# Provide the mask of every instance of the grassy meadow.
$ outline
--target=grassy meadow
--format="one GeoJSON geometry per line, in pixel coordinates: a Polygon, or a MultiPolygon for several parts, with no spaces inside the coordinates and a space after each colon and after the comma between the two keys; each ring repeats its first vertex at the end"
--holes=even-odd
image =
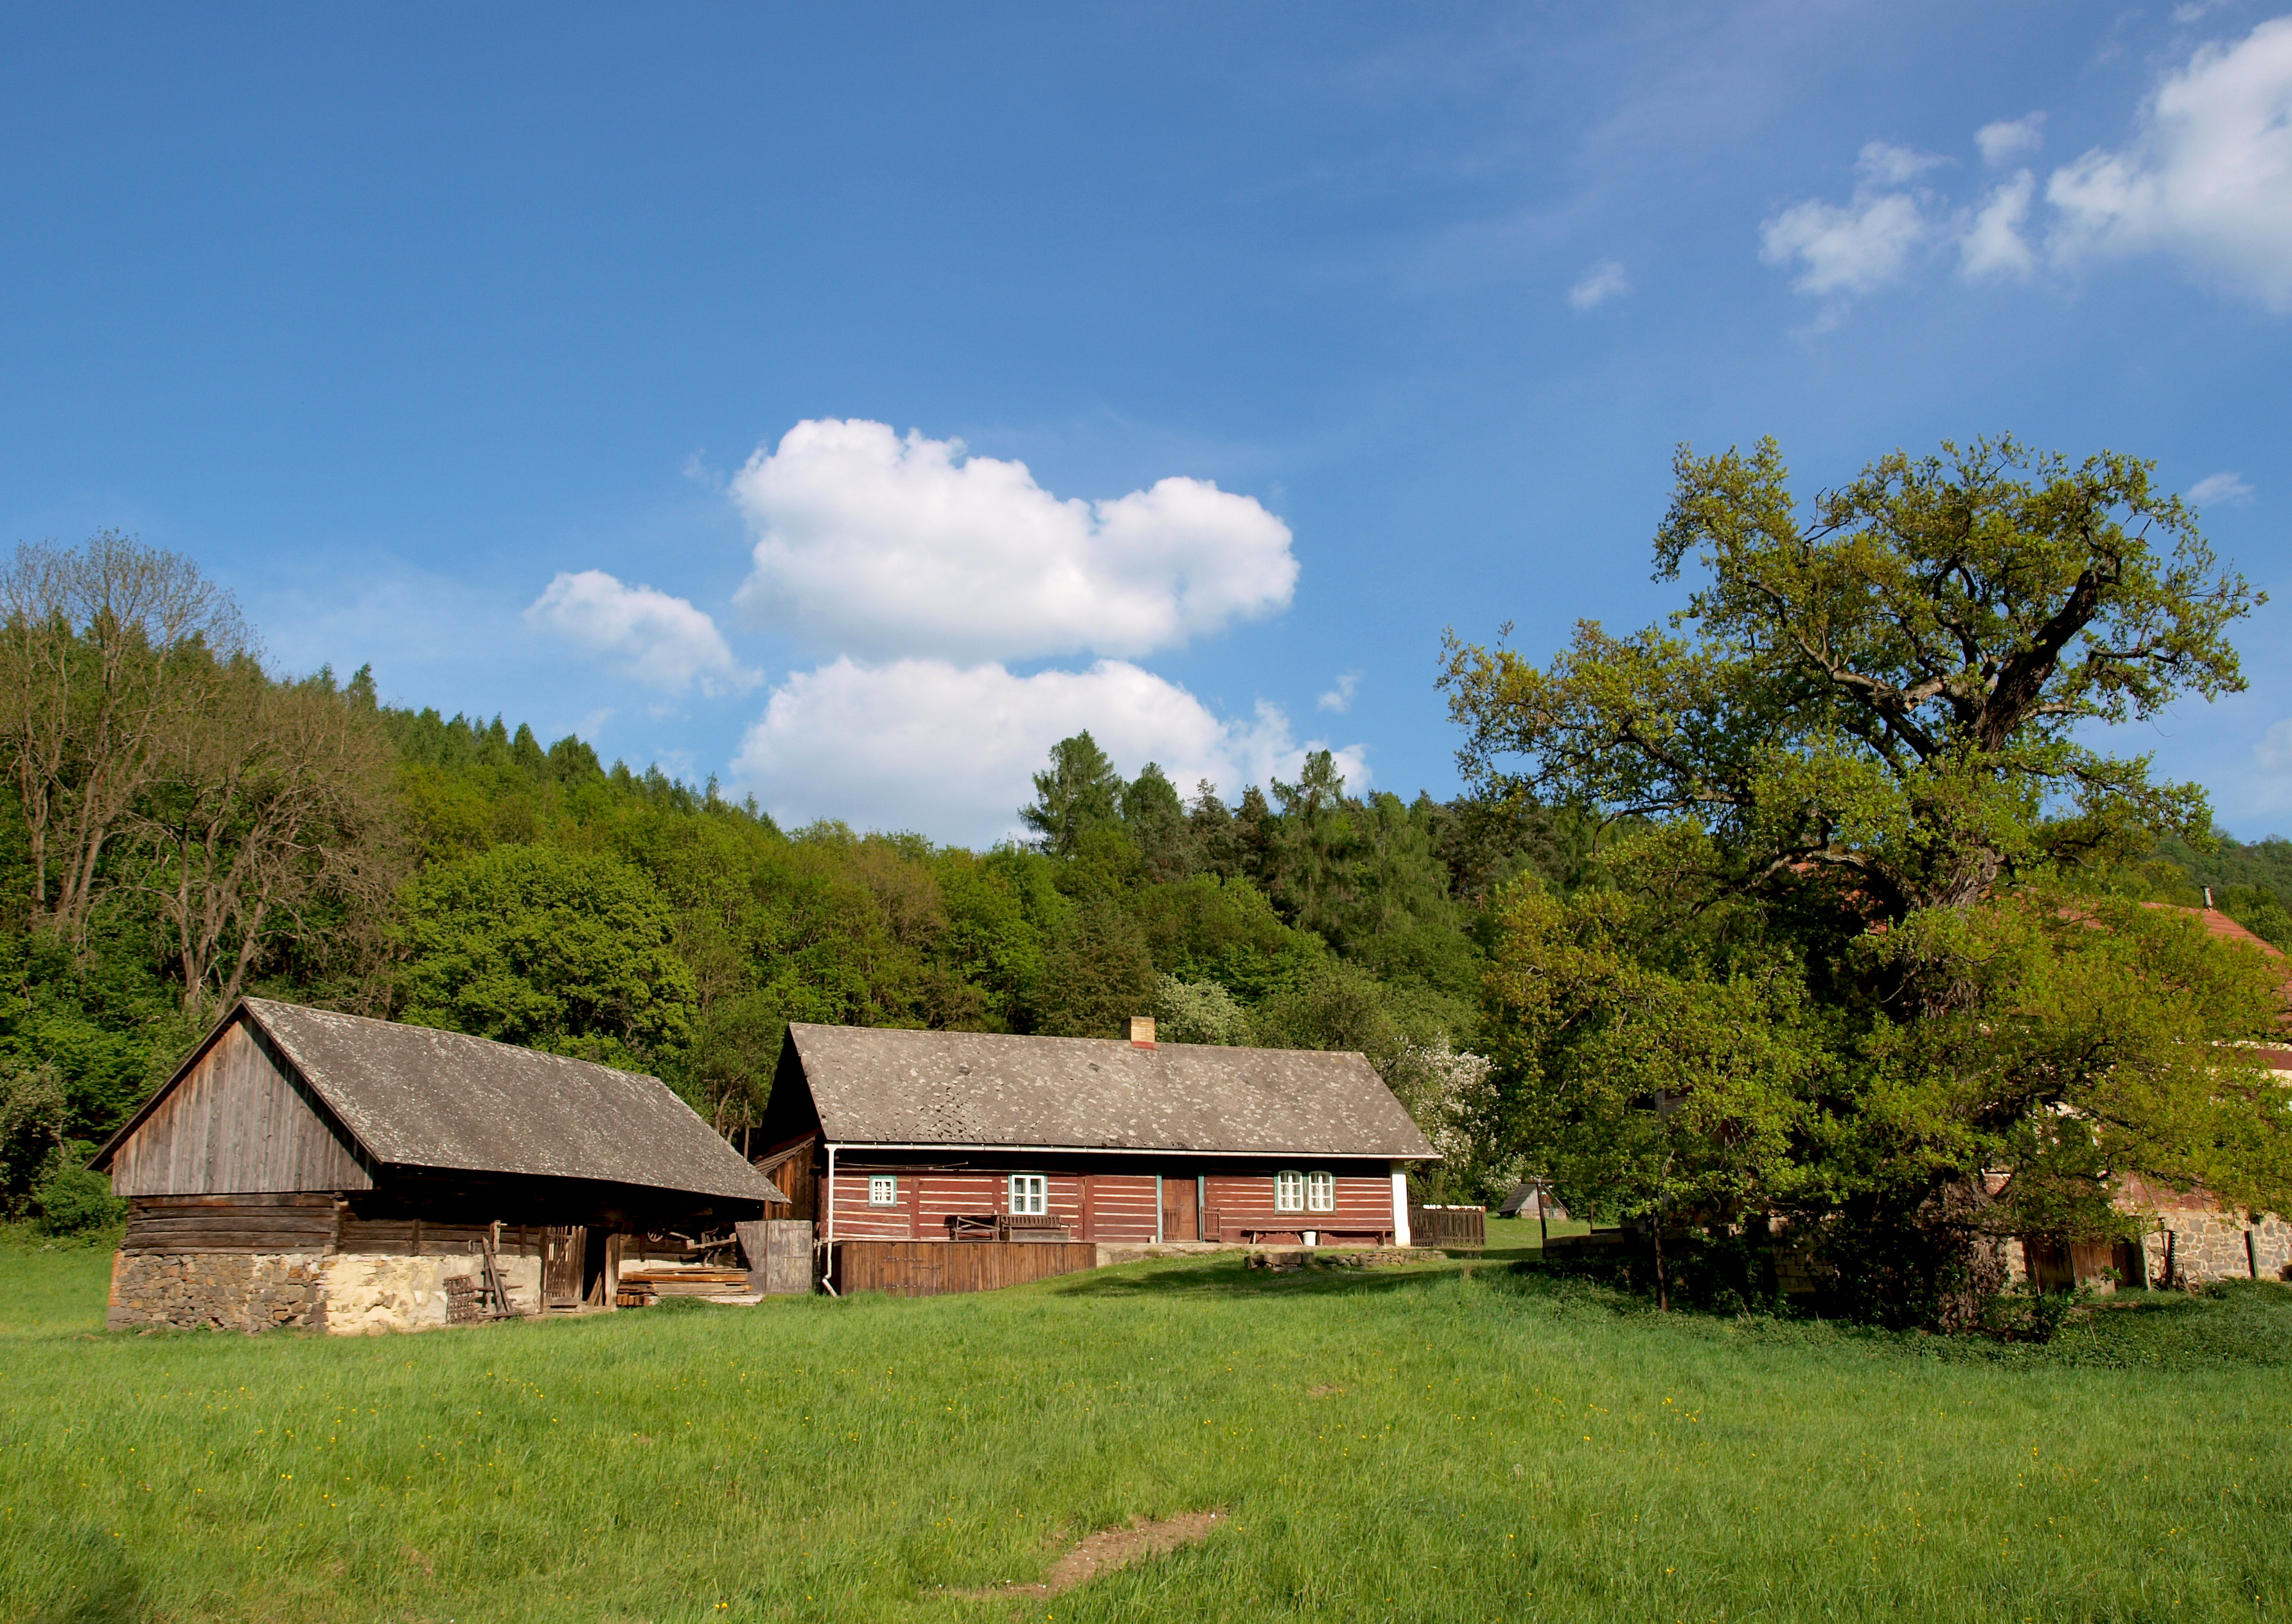
{"type": "Polygon", "coordinates": [[[0,1246],[0,1617],[13,1620],[688,1620],[732,1619],[2119,1620],[2292,1618],[2292,1287],[2111,1306],[2046,1348],[1996,1348],[1784,1321],[1657,1315],[1637,1302],[1513,1271],[1508,1255],[1534,1225],[1500,1228],[1489,1256],[1395,1272],[1263,1275],[1230,1257],[1133,1265],[986,1296],[924,1301],[789,1299],[744,1310],[698,1305],[375,1339],[101,1332],[108,1253],[0,1246]],[[1205,1542],[1102,1576],[1056,1600],[972,1599],[956,1592],[1037,1578],[1076,1538],[1115,1523],[1210,1507],[1229,1513],[1205,1542]]]}

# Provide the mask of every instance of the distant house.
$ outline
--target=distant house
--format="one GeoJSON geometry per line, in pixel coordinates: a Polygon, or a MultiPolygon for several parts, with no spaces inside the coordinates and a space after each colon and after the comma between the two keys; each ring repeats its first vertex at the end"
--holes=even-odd
{"type": "Polygon", "coordinates": [[[792,1024],[782,1052],[762,1135],[773,1150],[759,1163],[792,1198],[792,1216],[813,1218],[820,1242],[898,1241],[932,1245],[1033,1239],[1102,1245],[1252,1241],[1408,1245],[1407,1165],[1436,1159],[1431,1144],[1361,1054],[1156,1043],[1151,1022],[1140,1020],[1129,1039],[1109,1040],[792,1024]]]}
{"type": "Polygon", "coordinates": [[[690,1232],[786,1212],[787,1200],[658,1079],[467,1036],[250,998],[232,1006],[179,1071],[96,1157],[131,1209],[115,1269],[109,1322],[260,1329],[286,1324],[339,1332],[415,1328],[485,1315],[612,1304],[623,1238],[671,1230],[690,1232]]]}
{"type": "Polygon", "coordinates": [[[1517,1183],[1507,1194],[1498,1209],[1500,1217],[1541,1218],[1545,1221],[1565,1221],[1568,1217],[1567,1210],[1552,1196],[1548,1187],[1532,1181],[1517,1183]]]}
{"type": "MultiPolygon", "coordinates": [[[[2051,1291],[2082,1283],[2110,1289],[2118,1281],[2133,1285],[2196,1285],[2227,1278],[2283,1278],[2292,1267],[2292,1224],[2273,1212],[2245,1216],[2225,1209],[2203,1190],[2178,1191],[2128,1177],[2116,1201],[2120,1210],[2149,1216],[2153,1225],[2139,1241],[2064,1242],[2035,1235],[2016,1238],[2006,1248],[2009,1273],[2051,1291]]],[[[2152,902],[2144,907],[2193,917],[2215,940],[2256,951],[2278,962],[2285,984],[2286,1023],[2292,1026],[2292,962],[2279,949],[2211,905],[2209,891],[2204,909],[2189,909],[2152,902]]],[[[2250,1046],[2249,1053],[2286,1086],[2292,1087],[2292,1032],[2281,1043],[2250,1046]]]]}

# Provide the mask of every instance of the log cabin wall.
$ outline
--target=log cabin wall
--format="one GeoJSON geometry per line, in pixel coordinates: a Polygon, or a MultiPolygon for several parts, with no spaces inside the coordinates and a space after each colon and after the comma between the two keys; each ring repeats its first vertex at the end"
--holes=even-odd
{"type": "Polygon", "coordinates": [[[835,1233],[837,1240],[947,1240],[952,1217],[1008,1215],[1010,1173],[1042,1172],[1047,1179],[1046,1208],[1076,1240],[1151,1243],[1157,1237],[1157,1180],[1153,1172],[1063,1169],[1020,1157],[1005,1166],[957,1168],[890,1161],[867,1151],[852,1151],[850,1165],[840,1155],[835,1185],[835,1233]],[[893,1202],[888,1207],[871,1203],[871,1180],[887,1177],[893,1181],[893,1202]]]}
{"type": "Polygon", "coordinates": [[[374,1180],[357,1155],[244,1016],[215,1038],[184,1080],[162,1099],[136,1133],[121,1146],[112,1168],[116,1193],[128,1198],[370,1189],[374,1180]]]}
{"type": "Polygon", "coordinates": [[[1355,1164],[1328,1164],[1306,1161],[1247,1172],[1224,1170],[1208,1173],[1204,1182],[1205,1238],[1236,1243],[1256,1235],[1301,1234],[1305,1229],[1348,1235],[1392,1232],[1395,1226],[1392,1178],[1383,1168],[1370,1175],[1355,1164]],[[1277,1210],[1275,1174],[1282,1170],[1332,1172],[1335,1176],[1335,1209],[1324,1212],[1277,1210]]]}

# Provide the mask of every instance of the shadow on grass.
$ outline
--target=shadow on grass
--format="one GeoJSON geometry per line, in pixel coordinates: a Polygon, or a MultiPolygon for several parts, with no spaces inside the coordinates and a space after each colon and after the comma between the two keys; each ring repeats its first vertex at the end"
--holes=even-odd
{"type": "Polygon", "coordinates": [[[1161,1262],[1142,1270],[1089,1271],[1045,1281],[1044,1289],[1054,1295],[1118,1299],[1142,1299],[1179,1297],[1250,1297],[1378,1296],[1484,1272],[1504,1273],[1511,1261],[1485,1261],[1477,1254],[1457,1254],[1442,1260],[1375,1268],[1356,1268],[1337,1264],[1318,1264],[1288,1272],[1247,1268],[1243,1252],[1231,1252],[1181,1262],[1161,1262]]]}
{"type": "Polygon", "coordinates": [[[118,1539],[98,1531],[90,1531],[63,1551],[52,1547],[51,1559],[61,1571],[54,1573],[44,1604],[26,1620],[26,1624],[138,1624],[149,1616],[143,1585],[128,1562],[118,1539]]]}

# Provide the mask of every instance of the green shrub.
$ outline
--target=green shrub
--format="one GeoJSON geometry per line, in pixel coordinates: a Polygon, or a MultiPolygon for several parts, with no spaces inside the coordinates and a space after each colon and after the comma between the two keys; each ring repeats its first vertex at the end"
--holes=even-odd
{"type": "Polygon", "coordinates": [[[109,1179],[83,1165],[89,1147],[75,1144],[54,1152],[34,1182],[30,1193],[36,1224],[45,1233],[56,1236],[84,1235],[123,1221],[127,1204],[113,1194],[109,1179]]]}

